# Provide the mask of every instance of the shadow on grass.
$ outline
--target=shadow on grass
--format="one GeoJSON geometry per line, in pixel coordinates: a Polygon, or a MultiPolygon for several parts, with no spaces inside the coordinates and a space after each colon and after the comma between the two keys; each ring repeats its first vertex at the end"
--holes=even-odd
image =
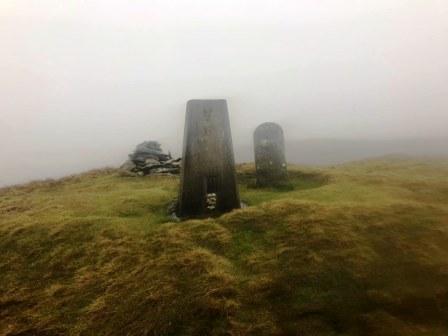
{"type": "Polygon", "coordinates": [[[262,190],[282,192],[286,192],[294,190],[304,190],[318,188],[323,186],[329,183],[329,176],[321,173],[313,172],[291,171],[288,173],[289,181],[284,183],[280,183],[277,185],[270,187],[261,187],[257,186],[256,181],[256,176],[255,172],[251,171],[246,171],[237,174],[239,184],[246,185],[248,189],[257,189],[262,190]]]}

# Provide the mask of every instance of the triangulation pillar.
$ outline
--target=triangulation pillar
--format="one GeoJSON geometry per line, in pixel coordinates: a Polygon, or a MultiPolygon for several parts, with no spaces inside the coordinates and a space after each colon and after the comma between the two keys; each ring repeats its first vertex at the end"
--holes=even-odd
{"type": "Polygon", "coordinates": [[[226,100],[191,100],[187,103],[184,136],[179,202],[179,215],[185,217],[203,215],[212,211],[225,212],[240,207],[239,193],[237,188],[235,166],[228,110],[226,100]],[[209,200],[213,201],[213,206],[209,205],[209,200]]]}

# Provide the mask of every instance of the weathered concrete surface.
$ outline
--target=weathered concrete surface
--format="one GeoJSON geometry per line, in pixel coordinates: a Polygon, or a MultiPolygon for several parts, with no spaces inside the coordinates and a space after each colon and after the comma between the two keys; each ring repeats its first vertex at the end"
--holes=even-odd
{"type": "Polygon", "coordinates": [[[255,162],[256,168],[257,186],[263,187],[268,186],[276,186],[284,184],[288,181],[287,167],[285,155],[285,147],[283,130],[277,123],[267,122],[258,126],[254,132],[254,140],[255,162]]]}
{"type": "Polygon", "coordinates": [[[179,216],[195,216],[207,213],[207,195],[216,193],[216,202],[215,209],[219,212],[225,212],[240,207],[239,196],[236,181],[234,158],[227,104],[226,100],[189,100],[187,106],[184,135],[179,204],[179,216]]]}

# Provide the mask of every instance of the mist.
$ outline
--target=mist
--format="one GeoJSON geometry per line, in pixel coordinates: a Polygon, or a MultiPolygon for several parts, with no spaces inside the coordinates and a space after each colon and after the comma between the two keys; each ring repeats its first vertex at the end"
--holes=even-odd
{"type": "Polygon", "coordinates": [[[220,98],[228,101],[236,161],[252,161],[252,133],[256,126],[265,121],[275,121],[285,129],[288,161],[303,164],[330,164],[394,153],[417,155],[448,155],[448,57],[448,3],[444,0],[412,0],[232,1],[145,1],[103,0],[81,1],[33,0],[3,0],[0,4],[0,71],[0,186],[37,179],[58,177],[94,168],[120,165],[137,144],[145,140],[158,140],[166,150],[179,157],[182,141],[186,100],[220,98]]]}

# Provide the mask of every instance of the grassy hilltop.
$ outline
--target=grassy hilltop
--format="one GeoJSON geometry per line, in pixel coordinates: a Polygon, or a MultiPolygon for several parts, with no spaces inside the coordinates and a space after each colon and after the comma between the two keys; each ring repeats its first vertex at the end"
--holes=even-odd
{"type": "Polygon", "coordinates": [[[238,167],[241,199],[250,206],[213,219],[173,222],[167,214],[167,208],[177,192],[178,179],[174,177],[125,177],[115,170],[95,171],[56,181],[41,182],[0,190],[0,335],[344,335],[448,335],[448,160],[427,161],[402,158],[384,158],[318,169],[291,167],[291,176],[295,189],[290,191],[253,189],[246,187],[253,180],[253,166],[246,165],[238,167]]]}

